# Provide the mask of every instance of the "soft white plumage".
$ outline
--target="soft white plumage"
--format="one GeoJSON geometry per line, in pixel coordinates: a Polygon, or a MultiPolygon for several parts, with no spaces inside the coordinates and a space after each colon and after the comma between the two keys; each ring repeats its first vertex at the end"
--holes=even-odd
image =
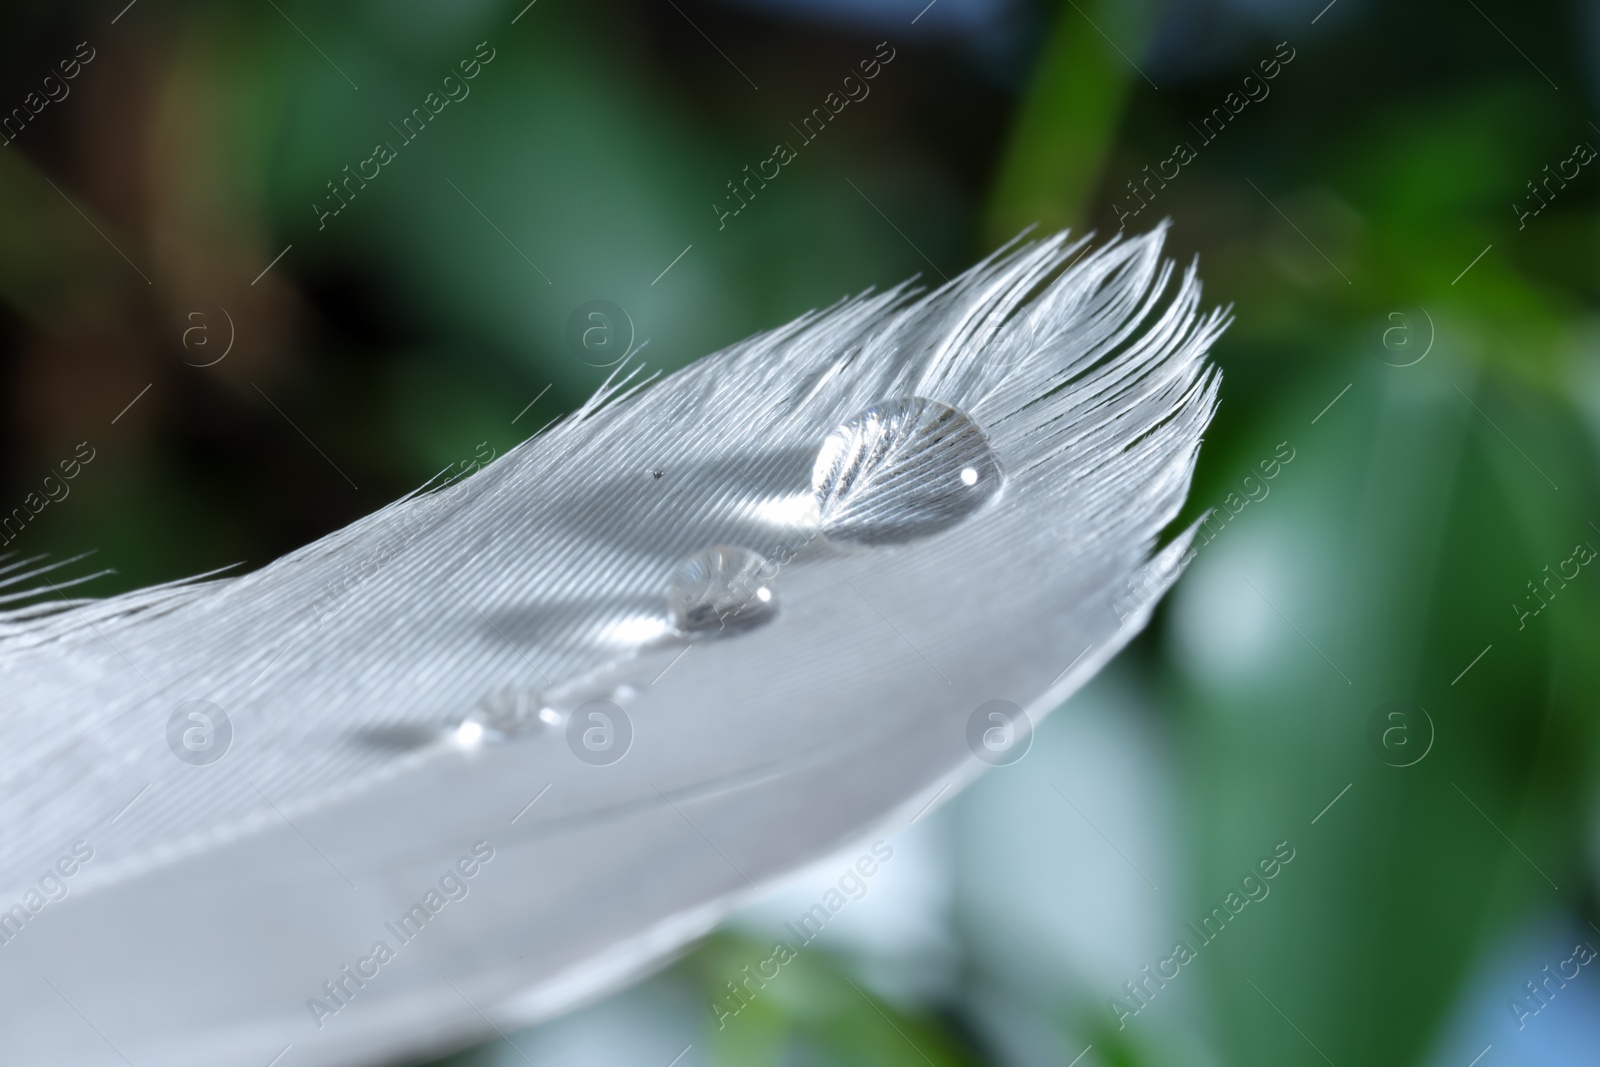
{"type": "MultiPolygon", "coordinates": [[[[968,717],[986,700],[1012,700],[1038,721],[1135,634],[1179,569],[1188,534],[1151,556],[1157,535],[1180,510],[1218,384],[1203,355],[1226,322],[1219,311],[1201,317],[1193,268],[1176,280],[1157,233],[1090,251],[1062,235],[1000,254],[926,296],[905,288],[855,298],[734,346],[646,387],[629,373],[568,418],[465,480],[406,499],[253,573],[1,618],[0,908],[23,907],[0,948],[0,1063],[260,1065],[292,1043],[290,1065],[359,1063],[454,1043],[547,1016],[638,975],[780,875],[872,831],[901,825],[937,795],[947,798],[985,767],[967,748],[968,717]],[[876,403],[914,396],[956,409],[981,430],[916,461],[867,446],[852,497],[813,493],[813,466],[830,433],[876,403]],[[668,593],[685,559],[714,546],[744,547],[771,561],[765,616],[692,641],[672,632],[668,593]],[[223,709],[235,736],[221,761],[195,766],[174,757],[167,726],[178,706],[198,699],[223,709]],[[631,748],[615,763],[582,759],[567,718],[589,699],[615,700],[631,722],[631,748]],[[946,453],[970,457],[989,447],[1004,488],[968,511],[935,474],[946,453]],[[405,944],[389,928],[480,841],[494,851],[428,919],[405,944]],[[80,840],[94,855],[61,881],[68,895],[30,911],[30,887],[80,840]],[[337,1000],[324,989],[382,940],[395,956],[337,1000]]],[[[962,485],[989,488],[963,460],[962,485]]]]}

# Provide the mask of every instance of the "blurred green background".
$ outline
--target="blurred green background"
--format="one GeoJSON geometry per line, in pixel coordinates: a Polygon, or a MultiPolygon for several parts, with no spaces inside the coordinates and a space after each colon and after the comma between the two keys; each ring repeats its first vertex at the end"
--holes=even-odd
{"type": "Polygon", "coordinates": [[[97,596],[236,563],[250,568],[353,520],[439,473],[515,444],[588,397],[622,347],[662,371],[864,287],[954,275],[1026,226],[1141,232],[1169,218],[1171,253],[1199,259],[1209,301],[1233,305],[1237,320],[1213,353],[1226,375],[1186,519],[1216,508],[1195,560],[1147,633],[1084,693],[1041,725],[1033,751],[906,831],[869,893],[723,1027],[710,1007],[854,857],[821,866],[636,988],[563,1019],[463,1053],[451,1063],[720,1064],[1436,1065],[1592,1063],[1600,1027],[1600,968],[1570,962],[1579,942],[1599,947],[1595,711],[1600,658],[1596,436],[1600,429],[1594,152],[1600,13],[1580,0],[1335,0],[935,0],[785,0],[228,2],[9,3],[0,80],[0,162],[0,508],[27,507],[3,550],[59,558],[93,549],[97,596]],[[1210,945],[1191,930],[1277,848],[1294,856],[1210,945]],[[797,128],[869,58],[892,56],[811,142],[797,128]],[[600,356],[568,342],[574,312],[594,299],[616,305],[600,356]],[[731,192],[781,141],[798,151],[752,198],[731,192]],[[397,147],[375,178],[339,188],[380,141],[397,147]],[[1170,959],[1180,939],[1199,950],[1170,980],[1146,977],[1170,959]],[[412,141],[398,124],[451,91],[412,141]],[[473,56],[492,56],[469,82],[444,80],[473,56]],[[69,483],[45,480],[86,454],[69,483]]]}

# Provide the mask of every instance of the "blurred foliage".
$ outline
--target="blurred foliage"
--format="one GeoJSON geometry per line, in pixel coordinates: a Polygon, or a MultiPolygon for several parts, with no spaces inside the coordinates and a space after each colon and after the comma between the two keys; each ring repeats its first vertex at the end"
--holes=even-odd
{"type": "MultiPolygon", "coordinates": [[[[1527,185],[1600,131],[1591,122],[1597,23],[1582,4],[1548,0],[1508,5],[1224,2],[1017,4],[998,17],[1021,31],[983,45],[938,21],[840,22],[749,4],[434,4],[157,6],[12,4],[4,52],[4,107],[20,102],[83,39],[98,55],[0,157],[0,364],[7,406],[0,491],[11,508],[84,439],[97,458],[9,547],[21,553],[98,551],[105,593],[236,563],[253,567],[349,521],[489,446],[502,451],[585,398],[608,375],[566,347],[566,321],[580,303],[602,297],[625,308],[650,368],[667,369],[866,286],[953,274],[1032,221],[1114,232],[1148,172],[1187,141],[1197,152],[1127,225],[1139,232],[1169,217],[1174,255],[1200,254],[1208,298],[1232,305],[1236,321],[1215,352],[1225,383],[1185,520],[1234,511],[1246,478],[1285,441],[1297,457],[1209,543],[1129,659],[1153,681],[1179,753],[1191,897],[1180,911],[1200,916],[1272,841],[1291,840],[1302,856],[1274,904],[1198,962],[1206,1041],[1227,1064],[1422,1063],[1476,960],[1530,914],[1592,915],[1599,582],[1585,570],[1522,626],[1513,607],[1580,541],[1598,546],[1595,175],[1587,169],[1520,226],[1527,185]],[[897,50],[871,87],[738,215],[718,222],[728,189],[885,38],[897,50]],[[313,207],[482,40],[496,53],[478,78],[322,227],[313,207]],[[1370,743],[1372,715],[1392,699],[1428,709],[1435,745],[1414,767],[1388,766],[1370,743]],[[1296,57],[1209,143],[1197,128],[1282,42],[1296,57]]],[[[998,1055],[961,999],[911,1012],[851,986],[848,962],[807,952],[737,1028],[707,1036],[713,1063],[978,1064],[998,1055]]],[[[1096,1048],[1084,1065],[1184,1063],[1154,1031],[1113,1027],[1103,990],[1088,990],[1042,1022],[1096,1048]]],[[[668,973],[710,996],[758,948],[721,934],[668,973]]]]}

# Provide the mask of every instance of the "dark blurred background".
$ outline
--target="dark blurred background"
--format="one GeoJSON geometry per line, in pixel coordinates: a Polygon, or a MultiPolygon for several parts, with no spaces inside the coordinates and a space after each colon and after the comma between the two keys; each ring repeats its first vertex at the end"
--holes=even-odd
{"type": "Polygon", "coordinates": [[[96,553],[64,573],[114,569],[83,589],[98,596],[229,565],[254,568],[423,484],[507,448],[585,400],[626,353],[661,371],[868,286],[951,277],[1027,226],[1142,232],[1170,218],[1170,252],[1199,259],[1208,300],[1233,305],[1237,321],[1213,353],[1225,380],[1186,518],[1215,509],[1190,570],[1136,646],[1039,730],[1034,750],[906,831],[872,891],[747,1009],[718,1028],[713,1002],[853,858],[817,868],[633,991],[453,1060],[466,1063],[704,1064],[1453,1065],[1592,1063],[1600,1026],[1596,765],[1600,523],[1595,462],[1600,403],[1595,263],[1600,9],[1576,0],[1168,0],[755,0],[350,1],[9,3],[0,40],[0,514],[11,559],[96,553]],[[1276,849],[1294,856],[1211,944],[1191,930],[1276,849]]]}

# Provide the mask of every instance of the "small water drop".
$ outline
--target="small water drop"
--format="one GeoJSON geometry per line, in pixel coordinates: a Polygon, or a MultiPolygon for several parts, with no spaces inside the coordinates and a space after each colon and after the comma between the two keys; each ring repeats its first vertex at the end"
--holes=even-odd
{"type": "Polygon", "coordinates": [[[824,441],[813,466],[812,484],[823,532],[831,541],[864,545],[894,544],[934,534],[956,525],[991,499],[1003,487],[1003,471],[986,435],[974,420],[953,407],[923,397],[883,400],[835,428],[824,441]]]}
{"type": "Polygon", "coordinates": [[[548,710],[535,691],[519,686],[505,686],[486,695],[454,731],[454,740],[469,747],[485,742],[502,740],[507,737],[535,732],[551,721],[545,714],[548,710]]]}
{"type": "Polygon", "coordinates": [[[673,627],[682,634],[691,638],[708,638],[743,633],[770,622],[778,613],[778,598],[774,570],[761,555],[748,549],[735,546],[716,546],[694,554],[682,562],[673,574],[668,599],[669,614],[673,627]]]}

